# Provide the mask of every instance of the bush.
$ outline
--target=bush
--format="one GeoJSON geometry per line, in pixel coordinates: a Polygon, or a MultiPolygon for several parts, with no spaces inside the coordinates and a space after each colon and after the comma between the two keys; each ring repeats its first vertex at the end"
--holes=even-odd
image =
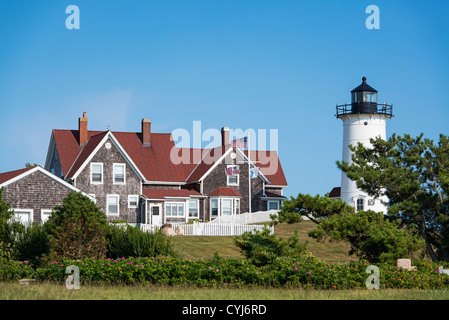
{"type": "Polygon", "coordinates": [[[307,242],[300,244],[299,241],[299,236],[296,231],[294,235],[287,239],[278,238],[274,234],[270,234],[270,231],[265,225],[262,231],[246,232],[241,237],[234,237],[235,244],[240,248],[242,252],[251,262],[257,266],[266,265],[271,263],[276,259],[280,257],[294,258],[298,258],[305,253],[307,242]]]}
{"type": "Polygon", "coordinates": [[[72,192],[63,200],[62,206],[56,206],[48,220],[45,224],[49,237],[51,249],[51,254],[54,259],[61,257],[72,259],[77,259],[95,256],[101,258],[106,256],[107,249],[105,236],[107,225],[106,215],[87,197],[80,193],[72,192]]]}
{"type": "Polygon", "coordinates": [[[110,224],[107,230],[106,236],[107,242],[107,256],[113,258],[137,256],[175,256],[174,244],[170,238],[159,231],[152,233],[143,231],[138,227],[128,226],[130,225],[120,226],[110,224]]]}
{"type": "MultiPolygon", "coordinates": [[[[367,260],[353,261],[343,264],[329,264],[311,257],[302,257],[298,259],[277,258],[271,264],[264,266],[256,266],[245,259],[212,259],[195,261],[186,259],[161,257],[135,257],[127,258],[123,257],[118,259],[101,259],[91,258],[79,260],[62,259],[54,261],[44,268],[31,268],[27,262],[11,261],[5,264],[0,264],[0,280],[14,280],[26,277],[40,281],[48,281],[64,283],[68,276],[65,272],[68,265],[75,265],[80,269],[80,284],[152,284],[175,285],[202,287],[250,287],[254,286],[269,287],[291,287],[321,289],[366,289],[366,280],[371,274],[366,273],[367,267],[371,265],[367,260]]],[[[426,261],[411,261],[417,267],[417,271],[410,271],[385,263],[376,264],[380,272],[380,289],[390,288],[399,289],[449,289],[449,276],[438,273],[438,264],[426,261]]]]}
{"type": "Polygon", "coordinates": [[[0,251],[5,252],[7,251],[9,255],[13,253],[15,249],[15,237],[17,233],[24,230],[24,226],[19,222],[14,220],[14,213],[11,209],[9,204],[3,200],[3,188],[0,188],[0,245],[0,251]]]}
{"type": "Polygon", "coordinates": [[[29,261],[32,265],[39,266],[42,262],[42,258],[49,254],[50,248],[49,239],[44,226],[34,223],[21,232],[17,234],[16,243],[16,250],[15,257],[20,261],[29,261]]]}

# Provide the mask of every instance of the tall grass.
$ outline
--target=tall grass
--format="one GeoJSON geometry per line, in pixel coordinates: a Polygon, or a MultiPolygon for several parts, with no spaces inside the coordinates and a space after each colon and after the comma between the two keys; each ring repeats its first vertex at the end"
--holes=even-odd
{"type": "Polygon", "coordinates": [[[127,226],[109,225],[106,236],[108,249],[107,256],[110,258],[131,257],[172,256],[176,256],[176,254],[173,241],[159,231],[152,233],[143,231],[137,227],[126,225],[127,226]]]}

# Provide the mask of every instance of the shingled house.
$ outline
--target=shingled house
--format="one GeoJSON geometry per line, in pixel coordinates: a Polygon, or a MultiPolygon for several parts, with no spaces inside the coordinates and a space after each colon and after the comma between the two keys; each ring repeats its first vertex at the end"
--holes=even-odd
{"type": "MultiPolygon", "coordinates": [[[[11,205],[11,208],[14,212],[15,218],[25,224],[32,222],[40,223],[46,221],[51,213],[53,208],[58,205],[62,205],[63,199],[72,191],[81,192],[79,189],[47,171],[39,166],[34,166],[0,174],[0,188],[4,188],[3,195],[3,200],[11,205]]],[[[95,200],[86,194],[84,194],[93,201],[95,200]]]]}
{"type": "Polygon", "coordinates": [[[151,120],[143,119],[141,123],[141,132],[90,131],[87,127],[87,118],[85,112],[78,122],[78,130],[52,130],[45,167],[49,171],[96,199],[96,203],[103,209],[109,220],[125,220],[130,223],[161,224],[167,222],[186,222],[190,219],[208,221],[222,215],[230,215],[248,212],[250,200],[252,212],[261,210],[278,209],[282,200],[284,200],[283,191],[287,184],[277,153],[273,151],[251,151],[248,166],[248,151],[232,146],[229,140],[229,129],[222,128],[222,142],[220,146],[210,149],[177,148],[170,133],[151,133],[151,120]],[[259,174],[256,179],[251,179],[251,196],[249,201],[248,167],[260,167],[259,174]],[[224,174],[229,166],[238,167],[238,174],[228,175],[224,174]],[[182,155],[183,161],[173,161],[175,155],[182,155]]]}

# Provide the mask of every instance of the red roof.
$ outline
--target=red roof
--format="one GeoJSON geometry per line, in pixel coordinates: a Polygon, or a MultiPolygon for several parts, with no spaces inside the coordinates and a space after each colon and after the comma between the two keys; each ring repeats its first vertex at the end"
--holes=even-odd
{"type": "Polygon", "coordinates": [[[234,189],[230,187],[218,187],[210,193],[209,192],[209,196],[230,196],[243,197],[241,194],[234,189]]]}
{"type": "Polygon", "coordinates": [[[340,198],[341,194],[341,187],[334,187],[329,194],[328,198],[340,198]]]}
{"type": "Polygon", "coordinates": [[[102,140],[105,136],[107,132],[102,132],[91,136],[84,146],[81,150],[70,170],[67,175],[67,177],[72,177],[82,165],[102,140]]]}
{"type": "Polygon", "coordinates": [[[270,198],[285,198],[287,197],[278,194],[267,191],[265,191],[265,197],[270,198]]]}
{"type": "MultiPolygon", "coordinates": [[[[145,147],[142,143],[142,134],[134,132],[111,132],[144,176],[147,181],[182,182],[191,182],[198,181],[225,152],[229,149],[231,145],[221,146],[211,149],[177,148],[170,133],[151,133],[151,147],[145,147]],[[172,157],[179,162],[172,161],[172,157]]],[[[64,178],[71,178],[86,160],[108,132],[104,131],[88,131],[88,140],[85,145],[80,147],[78,130],[60,130],[54,129],[53,134],[64,178]]],[[[251,151],[251,158],[273,185],[288,186],[276,151],[251,151]]]]}
{"type": "MultiPolygon", "coordinates": [[[[250,158],[251,162],[254,162],[256,166],[260,168],[260,170],[270,181],[271,185],[282,186],[288,186],[280,161],[278,155],[276,151],[266,151],[262,150],[256,151],[251,150],[250,154],[250,158]]],[[[248,151],[246,150],[244,152],[248,157],[248,151]]]]}
{"type": "Polygon", "coordinates": [[[195,190],[189,189],[151,189],[145,188],[141,191],[143,191],[143,195],[149,199],[164,199],[174,197],[184,197],[197,196],[201,196],[201,194],[195,190]]]}
{"type": "Polygon", "coordinates": [[[228,145],[216,147],[209,150],[205,150],[204,155],[202,158],[200,163],[195,167],[193,172],[186,177],[187,182],[194,182],[200,180],[214,164],[215,162],[219,160],[222,156],[231,146],[229,143],[228,145]]]}
{"type": "Polygon", "coordinates": [[[0,173],[0,184],[2,184],[30,170],[34,168],[35,167],[27,167],[29,168],[25,168],[7,172],[3,173],[0,173]]]}

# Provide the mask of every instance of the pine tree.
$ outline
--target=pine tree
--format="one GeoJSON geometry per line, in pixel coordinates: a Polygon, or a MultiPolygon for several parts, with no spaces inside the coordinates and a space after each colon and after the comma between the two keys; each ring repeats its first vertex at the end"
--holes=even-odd
{"type": "Polygon", "coordinates": [[[423,138],[423,133],[413,139],[410,135],[398,136],[394,134],[387,142],[379,138],[371,139],[372,146],[367,147],[359,143],[357,146],[350,146],[353,153],[351,166],[345,162],[337,162],[338,167],[344,171],[349,178],[357,182],[357,187],[374,197],[385,195],[389,199],[388,206],[388,217],[400,219],[400,226],[408,227],[413,226],[417,233],[425,242],[427,252],[433,261],[449,261],[449,201],[448,197],[449,185],[449,138],[441,134],[436,145],[433,140],[423,138]]]}

